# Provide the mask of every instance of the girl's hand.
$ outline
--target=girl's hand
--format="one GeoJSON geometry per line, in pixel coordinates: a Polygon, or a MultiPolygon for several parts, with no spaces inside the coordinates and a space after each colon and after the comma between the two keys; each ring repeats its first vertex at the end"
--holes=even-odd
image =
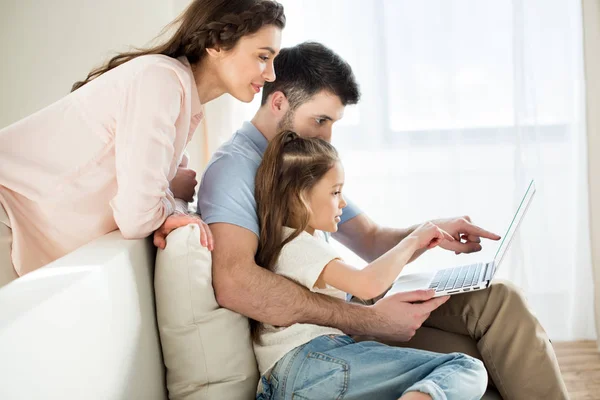
{"type": "Polygon", "coordinates": [[[174,229],[191,224],[197,224],[200,228],[200,243],[210,251],[212,251],[214,247],[214,243],[212,234],[208,225],[197,215],[179,214],[172,214],[165,221],[154,233],[153,243],[157,248],[164,249],[166,246],[166,238],[174,229]]]}
{"type": "Polygon", "coordinates": [[[455,240],[450,234],[440,228],[432,222],[426,222],[413,231],[408,237],[413,237],[416,241],[417,249],[430,249],[435,247],[439,245],[443,240],[453,241],[455,240]]]}

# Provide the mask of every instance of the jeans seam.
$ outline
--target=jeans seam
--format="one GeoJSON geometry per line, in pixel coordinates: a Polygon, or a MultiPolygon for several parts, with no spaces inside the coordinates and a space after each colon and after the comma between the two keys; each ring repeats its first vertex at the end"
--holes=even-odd
{"type": "Polygon", "coordinates": [[[287,386],[287,382],[289,374],[290,371],[296,358],[301,350],[304,346],[299,346],[294,352],[289,361],[284,372],[283,379],[280,380],[280,384],[278,389],[282,390],[284,394],[285,393],[287,386]]]}
{"type": "Polygon", "coordinates": [[[348,335],[330,334],[328,334],[323,336],[327,337],[326,338],[334,343],[338,346],[344,346],[355,343],[350,337],[351,342],[346,342],[341,338],[348,335]]]}
{"type": "Polygon", "coordinates": [[[306,357],[309,358],[317,359],[321,360],[338,364],[343,366],[347,366],[347,363],[344,361],[320,352],[309,352],[306,357]]]}

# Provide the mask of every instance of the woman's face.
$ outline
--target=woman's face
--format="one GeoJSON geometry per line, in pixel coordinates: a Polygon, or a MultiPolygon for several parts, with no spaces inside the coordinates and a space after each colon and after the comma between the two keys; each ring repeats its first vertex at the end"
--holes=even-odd
{"type": "Polygon", "coordinates": [[[341,162],[336,162],[332,168],[328,171],[312,189],[309,194],[308,203],[310,208],[309,223],[309,227],[318,230],[329,232],[336,232],[337,228],[343,209],[347,204],[343,197],[342,192],[344,181],[344,170],[341,162]]]}
{"type": "Polygon", "coordinates": [[[256,94],[258,94],[266,81],[271,82],[275,80],[275,74],[273,60],[279,52],[281,43],[281,29],[273,25],[268,25],[253,34],[242,36],[231,50],[225,51],[219,62],[217,70],[225,91],[237,99],[244,102],[251,102],[256,94]]]}

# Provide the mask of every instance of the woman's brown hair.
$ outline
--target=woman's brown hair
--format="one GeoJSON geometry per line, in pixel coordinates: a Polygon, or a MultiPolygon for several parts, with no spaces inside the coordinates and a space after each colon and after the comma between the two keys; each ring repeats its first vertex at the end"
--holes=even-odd
{"type": "MultiPolygon", "coordinates": [[[[309,220],[309,209],[307,203],[307,197],[311,190],[320,180],[339,160],[338,152],[330,143],[318,138],[303,138],[291,131],[283,131],[269,143],[257,172],[255,183],[255,194],[260,231],[258,248],[255,260],[258,265],[270,270],[274,268],[283,247],[307,228],[309,220]],[[283,227],[293,228],[294,232],[285,238],[283,227]]],[[[261,326],[259,322],[250,319],[251,332],[253,340],[258,341],[261,326]]]]}
{"type": "Polygon", "coordinates": [[[175,32],[165,43],[146,49],[137,49],[133,51],[117,54],[104,65],[91,71],[84,81],[75,82],[70,91],[74,91],[94,79],[116,67],[139,56],[155,54],[160,54],[175,58],[186,56],[189,62],[193,64],[201,60],[205,54],[205,49],[217,47],[227,50],[233,48],[239,39],[245,35],[255,33],[264,26],[273,25],[283,29],[286,21],[282,5],[273,0],[194,0],[183,13],[166,27],[164,31],[177,27],[175,32]]]}

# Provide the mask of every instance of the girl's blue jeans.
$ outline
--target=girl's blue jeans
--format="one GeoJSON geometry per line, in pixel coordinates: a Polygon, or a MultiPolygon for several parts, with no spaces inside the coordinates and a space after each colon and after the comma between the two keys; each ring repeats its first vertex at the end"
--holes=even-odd
{"type": "Polygon", "coordinates": [[[468,400],[481,398],[487,387],[487,373],[481,361],[461,353],[443,354],[407,348],[394,347],[375,342],[357,342],[345,335],[324,335],[294,349],[279,360],[272,370],[269,378],[262,377],[262,390],[257,396],[257,400],[275,400],[308,399],[312,400],[351,399],[399,399],[405,392],[416,391],[428,394],[435,400],[450,399],[468,400]]]}

